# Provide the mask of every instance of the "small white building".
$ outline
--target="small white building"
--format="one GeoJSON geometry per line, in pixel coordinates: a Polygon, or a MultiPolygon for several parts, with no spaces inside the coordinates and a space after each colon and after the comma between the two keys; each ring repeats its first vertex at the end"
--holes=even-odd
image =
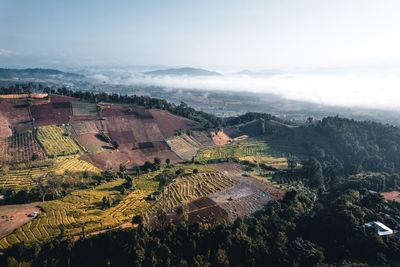
{"type": "Polygon", "coordinates": [[[386,235],[390,235],[393,234],[393,230],[388,227],[382,223],[378,221],[372,221],[374,222],[369,222],[364,224],[364,226],[371,227],[375,227],[377,229],[378,233],[378,235],[382,236],[386,235]]]}

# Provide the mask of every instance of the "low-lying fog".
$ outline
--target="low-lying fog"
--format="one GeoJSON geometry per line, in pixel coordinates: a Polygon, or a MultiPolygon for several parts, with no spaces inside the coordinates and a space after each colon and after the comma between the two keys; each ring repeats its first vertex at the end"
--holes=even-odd
{"type": "Polygon", "coordinates": [[[332,74],[310,73],[285,73],[266,75],[251,75],[226,74],[223,76],[203,76],[199,77],[185,76],[159,76],[153,77],[136,72],[118,71],[114,70],[90,76],[91,78],[101,82],[130,85],[158,86],[174,88],[191,89],[199,89],[233,91],[246,91],[262,93],[275,94],[291,100],[298,100],[334,106],[372,108],[400,111],[400,76],[395,73],[376,74],[372,72],[364,73],[336,73],[332,74]]]}

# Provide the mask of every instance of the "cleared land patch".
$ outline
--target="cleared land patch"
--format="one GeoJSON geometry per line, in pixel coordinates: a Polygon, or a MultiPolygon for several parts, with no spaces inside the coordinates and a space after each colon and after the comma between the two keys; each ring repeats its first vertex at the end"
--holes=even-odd
{"type": "Polygon", "coordinates": [[[212,139],[214,143],[218,146],[222,145],[229,144],[229,140],[232,139],[222,131],[217,131],[219,132],[211,132],[212,139]]]}
{"type": "Polygon", "coordinates": [[[398,191],[393,191],[389,192],[384,192],[380,194],[388,201],[391,200],[398,202],[400,202],[400,192],[398,191]]]}
{"type": "Polygon", "coordinates": [[[50,125],[55,124],[68,123],[70,119],[71,113],[71,104],[68,102],[64,102],[60,103],[51,103],[39,105],[35,105],[30,107],[30,111],[34,120],[34,126],[36,127],[50,125]]]}
{"type": "Polygon", "coordinates": [[[40,209],[36,206],[40,203],[37,202],[33,203],[26,204],[10,205],[0,205],[0,239],[7,235],[14,231],[14,230],[32,220],[33,218],[26,215],[36,212],[40,213],[40,209]]]}
{"type": "Polygon", "coordinates": [[[36,154],[35,159],[43,159],[45,156],[43,149],[39,145],[31,132],[27,132],[25,133],[16,135],[2,139],[0,139],[0,164],[8,164],[24,162],[31,161],[36,154]]]}
{"type": "Polygon", "coordinates": [[[0,137],[5,137],[10,136],[10,132],[7,128],[11,129],[11,133],[15,135],[24,133],[28,131],[33,131],[33,126],[32,121],[30,116],[28,103],[26,99],[21,99],[18,98],[14,99],[0,99],[0,114],[2,114],[2,118],[0,122],[5,124],[2,131],[4,135],[1,135],[0,137]]]}
{"type": "Polygon", "coordinates": [[[159,128],[165,139],[171,138],[176,135],[180,132],[185,132],[186,130],[193,129],[201,128],[201,124],[197,122],[178,116],[172,114],[168,112],[161,110],[156,110],[154,109],[149,111],[156,121],[159,128]]]}
{"type": "Polygon", "coordinates": [[[52,157],[57,156],[62,156],[74,154],[79,154],[82,150],[78,143],[70,134],[66,127],[60,127],[52,125],[50,126],[42,126],[37,129],[37,137],[39,141],[45,150],[47,155],[52,157]]]}

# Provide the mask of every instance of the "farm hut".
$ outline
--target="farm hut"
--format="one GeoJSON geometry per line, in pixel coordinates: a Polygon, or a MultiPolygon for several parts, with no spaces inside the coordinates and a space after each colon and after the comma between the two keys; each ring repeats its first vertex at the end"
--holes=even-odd
{"type": "Polygon", "coordinates": [[[364,227],[373,227],[377,229],[378,233],[378,235],[382,236],[386,235],[390,235],[393,234],[393,230],[388,227],[382,223],[378,221],[372,221],[374,222],[369,222],[364,224],[364,227]]]}

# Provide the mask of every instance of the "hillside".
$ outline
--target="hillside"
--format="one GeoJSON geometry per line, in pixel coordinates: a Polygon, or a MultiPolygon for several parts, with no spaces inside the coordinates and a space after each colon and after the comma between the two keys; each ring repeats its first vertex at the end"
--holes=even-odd
{"type": "Polygon", "coordinates": [[[84,78],[84,76],[80,74],[71,73],[63,72],[58,70],[52,69],[42,69],[38,68],[26,69],[12,69],[0,68],[0,79],[11,79],[15,78],[24,79],[30,78],[39,79],[53,79],[57,78],[72,79],[80,79],[84,78]]]}
{"type": "Polygon", "coordinates": [[[144,72],[145,75],[156,76],[165,76],[167,75],[176,76],[221,76],[223,75],[217,72],[211,71],[210,71],[203,69],[187,67],[182,67],[184,68],[175,68],[159,70],[144,72]]]}
{"type": "Polygon", "coordinates": [[[396,222],[400,219],[400,204],[393,201],[385,201],[379,193],[400,190],[400,160],[397,149],[400,145],[400,130],[392,126],[333,117],[296,126],[268,114],[248,113],[236,117],[220,118],[196,110],[183,103],[177,106],[164,100],[146,97],[85,93],[59,89],[57,94],[9,94],[14,88],[4,92],[0,99],[0,190],[7,205],[0,205],[0,212],[3,217],[0,222],[0,250],[5,253],[0,262],[28,262],[42,267],[48,258],[59,267],[70,261],[74,267],[96,262],[100,267],[111,261],[114,266],[132,260],[135,265],[149,265],[157,257],[157,265],[183,265],[182,259],[191,264],[207,265],[206,261],[218,265],[227,265],[227,259],[246,266],[267,259],[273,265],[317,266],[323,264],[337,265],[344,261],[377,264],[399,256],[400,239],[379,237],[376,232],[363,227],[364,223],[377,220],[395,230],[400,229],[396,222]],[[37,217],[25,217],[31,210],[40,213],[37,217]],[[365,243],[372,252],[367,254],[361,252],[365,243]],[[36,257],[27,252],[32,248],[38,249],[36,257]],[[144,251],[158,243],[150,254],[144,251]],[[92,253],[93,248],[102,252],[101,256],[92,253]],[[40,209],[26,203],[37,203],[40,209]],[[217,239],[221,247],[213,245],[217,239]]]}

